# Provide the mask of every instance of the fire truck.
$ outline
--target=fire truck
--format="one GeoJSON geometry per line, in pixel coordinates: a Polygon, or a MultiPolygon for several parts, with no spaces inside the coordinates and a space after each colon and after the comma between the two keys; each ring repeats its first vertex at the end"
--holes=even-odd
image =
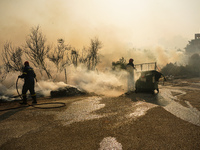
{"type": "Polygon", "coordinates": [[[150,63],[136,64],[135,66],[137,69],[137,73],[141,74],[140,75],[139,79],[136,82],[135,87],[135,91],[136,93],[141,92],[152,92],[150,93],[154,94],[154,92],[156,89],[158,93],[159,91],[158,85],[159,79],[163,77],[165,82],[166,80],[166,79],[162,73],[158,71],[157,70],[158,67],[157,66],[156,62],[152,62],[154,63],[150,63]]]}

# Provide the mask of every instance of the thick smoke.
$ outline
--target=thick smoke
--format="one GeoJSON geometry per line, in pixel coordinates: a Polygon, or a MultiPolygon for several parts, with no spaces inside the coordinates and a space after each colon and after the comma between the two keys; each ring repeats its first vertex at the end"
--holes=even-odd
{"type": "MultiPolygon", "coordinates": [[[[93,71],[88,71],[84,66],[80,65],[76,68],[72,66],[67,66],[67,83],[66,81],[64,72],[58,73],[56,68],[51,62],[47,62],[48,67],[54,79],[48,80],[44,72],[42,76],[40,73],[40,68],[33,68],[36,72],[38,80],[38,83],[36,83],[36,91],[40,92],[42,95],[49,96],[51,90],[56,90],[57,88],[67,86],[67,84],[75,86],[86,91],[109,96],[117,96],[127,91],[127,80],[126,71],[112,71],[111,69],[113,60],[115,62],[123,57],[127,60],[126,64],[130,58],[134,58],[134,63],[137,64],[153,62],[157,62],[158,66],[163,66],[170,62],[176,62],[182,59],[182,54],[173,50],[166,50],[160,47],[154,48],[143,49],[133,48],[135,43],[131,44],[127,44],[130,40],[130,35],[129,30],[123,30],[119,27],[113,26],[107,26],[99,25],[97,29],[95,28],[89,28],[87,24],[76,22],[73,21],[73,25],[69,27],[69,31],[67,30],[65,34],[56,35],[58,32],[55,33],[48,27],[44,29],[42,28],[44,35],[47,35],[47,42],[51,42],[63,37],[68,36],[64,40],[73,47],[74,47],[80,52],[83,46],[89,47],[90,38],[97,36],[103,44],[103,48],[99,51],[100,61],[97,67],[97,70],[93,71]]],[[[4,81],[0,83],[1,89],[1,95],[17,95],[15,86],[17,77],[20,73],[9,73],[4,81]]],[[[19,79],[19,89],[21,89],[23,82],[19,79]]],[[[28,35],[28,30],[23,34],[25,39],[25,35],[28,35]]],[[[136,74],[135,80],[137,80],[139,74],[136,74]]],[[[65,28],[62,26],[55,31],[65,28]]],[[[56,24],[56,28],[60,25],[56,24]]],[[[52,19],[55,23],[57,22],[53,19],[52,19]]],[[[68,19],[73,19],[69,17],[68,19]]],[[[56,15],[56,17],[60,15],[56,15]]]]}
{"type": "Polygon", "coordinates": [[[111,96],[116,96],[121,94],[124,93],[126,86],[125,82],[126,80],[126,72],[124,71],[118,72],[114,72],[110,70],[105,70],[104,72],[98,71],[87,71],[86,67],[80,66],[77,68],[72,67],[70,68],[69,79],[69,83],[73,85],[76,85],[77,87],[86,91],[104,95],[111,96]]]}
{"type": "MultiPolygon", "coordinates": [[[[126,73],[125,71],[119,72],[115,72],[108,70],[104,72],[93,71],[89,71],[84,67],[79,65],[76,69],[74,66],[68,66],[67,73],[68,81],[68,85],[65,81],[64,79],[64,72],[58,73],[53,74],[53,79],[49,80],[43,78],[45,77],[41,77],[40,74],[36,68],[36,74],[38,74],[38,82],[36,82],[35,86],[35,90],[38,96],[50,96],[50,92],[53,90],[56,90],[62,87],[71,86],[73,86],[81,90],[83,90],[92,93],[109,96],[118,96],[124,93],[126,88],[126,73]]],[[[9,73],[4,81],[0,84],[1,90],[0,94],[1,98],[1,99],[14,100],[17,98],[10,98],[18,95],[16,88],[16,82],[17,82],[17,87],[20,94],[23,84],[23,79],[19,79],[18,82],[17,81],[18,75],[20,75],[20,71],[15,73],[9,73]]]]}
{"type": "MultiPolygon", "coordinates": [[[[163,66],[171,62],[180,62],[183,57],[183,53],[174,51],[166,51],[162,48],[158,47],[152,50],[129,49],[122,51],[121,48],[123,47],[119,47],[115,52],[116,55],[106,54],[101,54],[100,52],[100,57],[101,61],[97,67],[97,69],[93,71],[88,71],[86,67],[80,64],[76,67],[72,65],[67,66],[67,82],[66,80],[64,71],[60,73],[57,70],[55,66],[50,62],[47,63],[53,78],[50,80],[48,80],[44,72],[42,76],[39,68],[35,68],[32,66],[36,72],[38,81],[36,84],[36,92],[40,95],[46,96],[50,96],[50,91],[53,90],[70,85],[70,86],[74,86],[80,89],[85,91],[102,95],[111,96],[119,96],[127,91],[127,72],[124,70],[113,71],[111,68],[112,61],[118,61],[120,57],[124,57],[128,63],[129,58],[133,58],[136,65],[142,63],[157,62],[157,66],[163,66]]],[[[16,88],[16,81],[19,74],[20,76],[20,72],[16,72],[14,73],[10,72],[4,81],[0,83],[1,90],[0,95],[4,96],[0,99],[6,99],[5,96],[11,97],[17,95],[16,88]]],[[[20,78],[18,82],[18,87],[21,94],[21,90],[23,82],[20,78]]],[[[140,74],[135,71],[135,82],[140,75],[140,74]]]]}

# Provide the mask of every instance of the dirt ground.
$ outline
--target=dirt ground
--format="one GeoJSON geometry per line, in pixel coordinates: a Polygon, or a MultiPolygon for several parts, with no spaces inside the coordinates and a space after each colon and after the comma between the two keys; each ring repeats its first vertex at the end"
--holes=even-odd
{"type": "MultiPolygon", "coordinates": [[[[64,107],[52,109],[40,109],[29,106],[20,108],[18,102],[6,103],[0,105],[0,150],[21,150],[35,150],[46,149],[77,150],[120,149],[127,150],[164,149],[162,150],[176,149],[195,150],[200,149],[200,126],[182,119],[171,113],[163,106],[154,101],[155,96],[141,93],[139,94],[131,93],[133,94],[124,95],[117,97],[107,97],[87,95],[83,96],[60,98],[46,98],[38,99],[39,103],[54,102],[62,102],[67,105],[64,107]],[[95,98],[99,98],[102,100],[97,100],[89,107],[92,101],[87,99],[91,97],[95,98]],[[91,112],[87,111],[91,108],[91,112]],[[4,110],[10,108],[10,110],[4,110]]],[[[176,90],[172,92],[172,95],[178,98],[173,100],[181,104],[185,109],[189,107],[187,101],[196,109],[200,112],[200,101],[199,97],[200,83],[198,86],[200,79],[189,79],[187,80],[177,80],[171,81],[162,86],[163,92],[164,93],[165,88],[180,89],[185,92],[185,94],[181,94],[176,90]]]]}
{"type": "MultiPolygon", "coordinates": [[[[180,101],[183,105],[185,104],[184,101],[189,101],[192,106],[196,108],[200,111],[200,78],[193,78],[189,79],[178,79],[167,82],[166,85],[169,85],[177,88],[177,87],[187,92],[185,93],[187,94],[181,95],[182,96],[177,95],[179,99],[179,103],[180,101]]],[[[173,93],[173,95],[175,95],[178,93],[173,93]]]]}

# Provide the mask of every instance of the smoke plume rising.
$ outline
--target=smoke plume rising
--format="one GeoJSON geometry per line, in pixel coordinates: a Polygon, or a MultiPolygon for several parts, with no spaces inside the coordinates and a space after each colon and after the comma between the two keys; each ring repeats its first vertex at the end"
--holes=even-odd
{"type": "MultiPolygon", "coordinates": [[[[97,37],[103,44],[103,48],[99,51],[100,61],[97,67],[98,71],[88,71],[82,66],[78,66],[76,69],[71,66],[67,67],[68,84],[73,85],[81,89],[88,91],[111,96],[120,94],[126,91],[126,71],[116,72],[111,71],[112,63],[117,61],[124,56],[127,64],[130,58],[133,58],[135,64],[155,62],[161,67],[171,62],[180,62],[184,64],[185,61],[183,53],[172,49],[168,49],[157,46],[164,41],[158,41],[164,37],[168,39],[164,44],[171,47],[187,45],[184,38],[173,44],[167,41],[175,41],[173,38],[174,35],[182,35],[179,37],[189,37],[198,23],[199,19],[188,20],[180,19],[183,14],[198,18],[198,16],[181,6],[189,6],[187,2],[181,2],[180,6],[178,1],[171,3],[167,1],[156,5],[152,2],[136,1],[129,0],[125,1],[118,1],[110,0],[109,2],[104,0],[100,1],[93,1],[89,0],[83,1],[72,1],[62,0],[54,1],[50,0],[38,1],[27,1],[23,0],[19,1],[0,1],[0,16],[2,20],[0,26],[1,33],[0,38],[0,47],[2,48],[5,41],[11,41],[16,46],[24,46],[27,37],[30,33],[30,28],[39,25],[43,33],[47,39],[47,44],[56,44],[58,38],[64,38],[65,44],[69,44],[77,49],[80,54],[83,47],[89,48],[90,39],[97,37]],[[178,17],[168,15],[173,14],[172,10],[176,13],[179,12],[178,17]],[[175,2],[179,7],[173,10],[175,2]],[[175,24],[182,24],[175,29],[175,24]],[[184,35],[181,31],[185,31],[184,35]],[[171,13],[165,13],[169,11],[171,13]]],[[[40,74],[40,68],[33,68],[36,72],[39,81],[36,85],[36,91],[42,91],[44,95],[48,95],[50,91],[67,85],[65,80],[64,73],[57,73],[56,68],[48,62],[48,68],[52,74],[53,79],[48,81],[46,76],[40,74]]],[[[0,83],[1,93],[8,94],[16,94],[15,84],[17,77],[20,73],[9,73],[5,81],[0,83]]],[[[194,8],[198,7],[199,1],[195,1],[194,8]]],[[[19,80],[19,88],[22,86],[23,82],[19,80]]],[[[191,9],[197,11],[198,9],[191,9]]]]}

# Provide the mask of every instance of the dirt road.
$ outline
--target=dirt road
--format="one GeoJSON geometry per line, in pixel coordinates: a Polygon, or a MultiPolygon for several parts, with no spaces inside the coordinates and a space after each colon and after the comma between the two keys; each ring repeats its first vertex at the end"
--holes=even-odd
{"type": "MultiPolygon", "coordinates": [[[[200,149],[200,114],[199,87],[194,87],[195,89],[184,88],[184,86],[178,86],[174,87],[168,86],[162,86],[159,93],[154,95],[141,93],[134,93],[127,95],[125,94],[119,97],[85,96],[51,99],[40,99],[38,103],[55,102],[61,102],[66,104],[66,107],[47,109],[40,109],[32,107],[26,107],[18,109],[13,109],[5,111],[0,111],[0,150],[42,150],[53,149],[66,150],[93,150],[114,149],[118,150],[149,149],[189,149],[187,150],[195,149],[193,150],[200,149]]],[[[0,106],[0,110],[17,107],[19,105],[13,102],[12,104],[0,106]]]]}

